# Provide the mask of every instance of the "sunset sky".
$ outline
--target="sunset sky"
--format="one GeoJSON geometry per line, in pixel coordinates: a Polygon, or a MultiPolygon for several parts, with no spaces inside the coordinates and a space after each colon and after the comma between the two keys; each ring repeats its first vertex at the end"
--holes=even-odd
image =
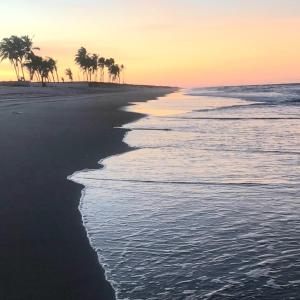
{"type": "MultiPolygon", "coordinates": [[[[59,71],[62,76],[66,67],[71,67],[76,81],[79,77],[79,69],[73,63],[75,52],[80,46],[84,46],[92,53],[98,53],[102,56],[114,58],[126,66],[126,81],[130,83],[164,84],[182,86],[201,86],[282,82],[300,82],[300,0],[294,0],[142,0],[54,0],[50,1],[34,0],[11,0],[1,3],[0,39],[13,35],[28,35],[33,37],[35,45],[40,47],[39,55],[50,56],[58,60],[59,71]]],[[[0,80],[15,80],[13,69],[7,61],[0,64],[0,80]]]]}

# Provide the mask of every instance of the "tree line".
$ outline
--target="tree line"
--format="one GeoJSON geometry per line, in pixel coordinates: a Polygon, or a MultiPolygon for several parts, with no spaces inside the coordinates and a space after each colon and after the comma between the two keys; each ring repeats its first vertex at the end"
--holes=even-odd
{"type": "Polygon", "coordinates": [[[114,58],[107,58],[101,57],[97,54],[89,54],[85,48],[81,47],[77,52],[75,56],[75,62],[80,68],[86,76],[87,81],[92,81],[94,78],[94,81],[98,81],[98,74],[100,82],[104,82],[105,68],[108,72],[108,82],[114,82],[118,81],[120,84],[121,78],[121,74],[124,70],[124,65],[120,65],[116,64],[114,58]]]}
{"type": "MultiPolygon", "coordinates": [[[[34,47],[32,39],[26,35],[20,37],[13,35],[11,37],[2,39],[0,43],[0,62],[4,60],[9,60],[13,67],[18,81],[26,81],[25,69],[27,71],[30,81],[36,80],[44,85],[47,82],[59,82],[59,78],[57,65],[57,61],[49,56],[44,58],[34,53],[41,49],[38,47],[34,47]]],[[[110,82],[116,82],[121,83],[121,74],[124,73],[125,66],[123,65],[116,64],[114,59],[101,57],[97,54],[91,54],[87,52],[86,48],[82,47],[77,51],[75,58],[75,62],[80,68],[88,82],[96,81],[105,82],[105,74],[107,70],[107,80],[110,82]]],[[[70,81],[73,81],[73,74],[71,69],[67,68],[64,73],[70,81]]],[[[63,76],[60,80],[64,81],[63,76]]],[[[124,74],[123,76],[123,84],[124,82],[124,74]]]]}

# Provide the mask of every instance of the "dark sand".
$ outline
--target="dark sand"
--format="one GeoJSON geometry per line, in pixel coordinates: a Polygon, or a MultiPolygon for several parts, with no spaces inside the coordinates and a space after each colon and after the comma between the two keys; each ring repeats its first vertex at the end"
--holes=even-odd
{"type": "Polygon", "coordinates": [[[134,87],[121,87],[97,89],[77,88],[26,88],[0,87],[0,234],[0,300],[7,300],[53,300],[66,299],[79,300],[114,299],[114,291],[105,279],[104,272],[100,266],[95,252],[90,246],[78,208],[82,187],[66,179],[74,172],[86,168],[98,168],[97,163],[101,158],[128,150],[128,146],[121,141],[126,131],[112,128],[137,119],[140,115],[117,109],[131,101],[145,101],[172,91],[166,88],[134,87]]]}

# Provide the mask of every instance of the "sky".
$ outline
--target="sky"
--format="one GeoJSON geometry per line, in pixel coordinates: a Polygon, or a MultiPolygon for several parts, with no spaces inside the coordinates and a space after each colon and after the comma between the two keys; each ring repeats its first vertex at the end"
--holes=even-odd
{"type": "MultiPolygon", "coordinates": [[[[126,66],[125,75],[126,82],[151,84],[174,85],[183,87],[296,82],[300,82],[300,0],[146,0],[54,0],[50,1],[38,0],[11,0],[1,3],[0,39],[14,35],[28,35],[32,37],[35,45],[42,49],[36,54],[54,57],[58,62],[60,76],[64,76],[64,70],[70,66],[76,80],[82,78],[79,68],[74,64],[74,56],[78,48],[84,45],[90,53],[97,53],[105,57],[114,57],[117,62],[126,66]]],[[[0,80],[15,80],[14,70],[8,62],[1,62],[0,67],[0,80]]]]}

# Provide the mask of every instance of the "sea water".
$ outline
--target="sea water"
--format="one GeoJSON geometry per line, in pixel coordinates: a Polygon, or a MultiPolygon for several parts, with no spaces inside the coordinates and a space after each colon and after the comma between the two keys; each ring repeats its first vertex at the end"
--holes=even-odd
{"type": "Polygon", "coordinates": [[[92,245],[96,250],[109,280],[116,290],[118,299],[186,299],[300,299],[300,129],[300,85],[269,85],[267,86],[229,87],[182,91],[156,100],[130,106],[129,110],[149,114],[145,118],[125,126],[130,130],[124,140],[134,149],[124,154],[108,158],[101,162],[105,168],[79,172],[73,175],[72,180],[84,184],[85,188],[80,207],[84,222],[92,245]]]}

